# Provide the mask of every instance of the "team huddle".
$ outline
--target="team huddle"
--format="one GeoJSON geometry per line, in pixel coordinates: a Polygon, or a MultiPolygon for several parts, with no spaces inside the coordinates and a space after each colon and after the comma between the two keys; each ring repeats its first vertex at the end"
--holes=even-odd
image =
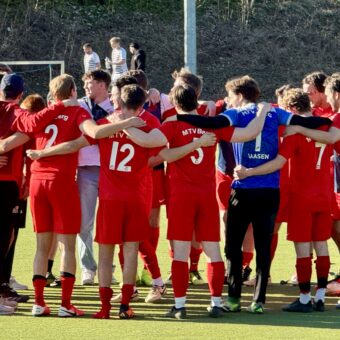
{"type": "Polygon", "coordinates": [[[98,319],[110,319],[111,302],[120,302],[118,318],[129,319],[136,315],[129,304],[139,296],[136,287],[138,252],[144,263],[144,281],[149,280],[151,288],[144,301],[154,303],[166,295],[166,285],[161,275],[157,257],[161,205],[165,204],[171,266],[170,281],[172,285],[175,304],[165,316],[178,319],[186,319],[186,300],[189,281],[199,283],[203,281],[198,271],[199,256],[203,251],[207,260],[206,271],[211,300],[207,309],[210,317],[217,318],[228,312],[241,311],[241,292],[243,284],[254,285],[253,301],[246,311],[257,314],[263,313],[271,266],[278,240],[278,231],[282,222],[287,222],[287,239],[294,242],[296,253],[296,273],[300,294],[298,299],[282,309],[289,312],[324,311],[325,293],[340,284],[338,279],[328,283],[330,263],[327,241],[332,236],[340,250],[340,199],[334,187],[334,163],[340,150],[340,74],[326,75],[319,71],[304,77],[302,89],[286,85],[277,90],[278,104],[258,103],[260,90],[256,81],[247,75],[226,81],[227,97],[216,102],[199,100],[203,80],[183,68],[173,74],[174,84],[168,95],[149,88],[145,73],[141,70],[127,71],[112,83],[110,74],[102,70],[88,71],[83,78],[86,97],[77,100],[77,89],[72,75],[63,74],[50,81],[47,108],[39,95],[29,96],[20,105],[24,87],[23,79],[18,74],[10,73],[3,76],[0,90],[0,183],[3,199],[0,215],[3,224],[0,266],[0,302],[3,314],[14,313],[16,305],[8,292],[8,278],[5,274],[6,258],[13,232],[13,210],[22,196],[24,184],[29,187],[30,207],[37,241],[33,268],[34,304],[32,308],[32,316],[50,315],[51,311],[44,299],[44,289],[51,273],[50,259],[58,244],[61,254],[60,269],[61,305],[57,313],[61,317],[76,317],[86,314],[71,303],[76,271],[76,243],[77,237],[82,273],[82,284],[94,284],[94,274],[98,271],[100,310],[92,316],[98,319]],[[112,284],[114,255],[116,245],[123,278],[120,294],[113,296],[112,284]],[[317,288],[313,300],[311,296],[312,259],[314,250],[316,255],[317,288]],[[95,214],[96,218],[95,240],[99,245],[98,268],[93,258],[92,231],[95,214]],[[256,277],[249,281],[254,248],[256,252],[256,277]],[[220,234],[225,241],[225,262],[220,250],[220,234]],[[222,299],[223,285],[228,283],[228,298],[222,299]],[[216,162],[216,145],[220,153],[216,162]]]}

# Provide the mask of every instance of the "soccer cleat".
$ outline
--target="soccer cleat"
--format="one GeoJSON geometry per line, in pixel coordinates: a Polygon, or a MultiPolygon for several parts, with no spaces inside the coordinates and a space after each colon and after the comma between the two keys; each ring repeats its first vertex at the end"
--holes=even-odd
{"type": "Polygon", "coordinates": [[[81,280],[81,284],[84,285],[94,285],[94,278],[96,273],[95,272],[90,270],[84,269],[82,272],[81,280]]]}
{"type": "Polygon", "coordinates": [[[32,315],[35,316],[45,316],[50,315],[51,312],[50,309],[47,305],[43,306],[37,305],[33,305],[32,310],[32,315]]]}
{"type": "Polygon", "coordinates": [[[15,308],[10,306],[4,305],[0,303],[0,315],[10,315],[14,314],[15,310],[15,308]]]}
{"type": "Polygon", "coordinates": [[[171,272],[170,272],[167,278],[164,283],[167,285],[172,285],[172,276],[171,272]]]}
{"type": "Polygon", "coordinates": [[[28,286],[20,283],[17,281],[16,280],[14,276],[11,276],[10,278],[9,285],[12,289],[17,290],[28,290],[28,286]]]}
{"type": "Polygon", "coordinates": [[[16,309],[18,304],[16,301],[11,301],[6,298],[4,298],[0,296],[0,305],[8,306],[13,308],[16,309]]]}
{"type": "Polygon", "coordinates": [[[297,275],[295,272],[291,277],[289,281],[289,283],[295,286],[299,285],[298,284],[298,280],[297,275]]]}
{"type": "Polygon", "coordinates": [[[240,312],[241,310],[240,300],[241,299],[237,298],[228,297],[226,303],[220,307],[225,312],[240,312]]]}
{"type": "Polygon", "coordinates": [[[4,298],[9,301],[14,301],[18,303],[21,302],[26,302],[29,300],[29,296],[27,295],[23,295],[19,294],[14,290],[9,287],[10,286],[6,284],[2,284],[4,285],[1,285],[1,293],[0,295],[4,298]]]}
{"type": "Polygon", "coordinates": [[[340,296],[340,279],[338,278],[331,281],[327,284],[326,291],[326,295],[329,296],[340,296]]]}
{"type": "Polygon", "coordinates": [[[165,317],[174,318],[179,319],[177,320],[186,319],[187,315],[186,314],[186,309],[185,307],[179,308],[177,309],[174,305],[165,315],[165,317]]]}
{"type": "Polygon", "coordinates": [[[247,264],[247,266],[243,268],[242,273],[242,282],[249,281],[251,272],[252,272],[252,270],[247,264]]]}
{"type": "Polygon", "coordinates": [[[143,269],[142,272],[141,278],[140,281],[142,286],[151,287],[152,287],[152,278],[150,273],[147,269],[143,269]]]}
{"type": "Polygon", "coordinates": [[[130,319],[135,317],[135,314],[132,309],[126,306],[122,305],[121,305],[118,316],[119,316],[120,319],[130,319]]]}
{"type": "Polygon", "coordinates": [[[193,271],[195,272],[190,272],[189,275],[189,279],[190,283],[192,283],[194,285],[201,285],[205,284],[205,283],[204,279],[203,279],[198,271],[193,271]]]}
{"type": "Polygon", "coordinates": [[[161,300],[161,298],[165,295],[166,291],[166,289],[165,285],[161,286],[153,286],[145,299],[146,304],[147,303],[152,303],[161,300]]]}
{"type": "Polygon", "coordinates": [[[85,315],[84,311],[78,309],[74,306],[72,305],[71,304],[69,308],[68,308],[61,306],[60,307],[58,312],[58,316],[61,317],[79,317],[85,315]]]}
{"type": "Polygon", "coordinates": [[[312,303],[313,309],[314,311],[323,312],[325,311],[325,305],[323,301],[321,300],[316,301],[318,302],[313,301],[313,305],[312,303]]]}
{"type": "MultiPolygon", "coordinates": [[[[256,279],[255,277],[247,281],[244,281],[243,283],[244,285],[250,287],[254,287],[255,285],[256,279]]],[[[268,284],[271,284],[271,277],[269,277],[268,280],[268,284]]]]}
{"type": "Polygon", "coordinates": [[[209,306],[208,305],[207,309],[209,313],[209,316],[213,318],[218,318],[223,316],[224,311],[222,307],[214,306],[215,307],[209,306]]]}
{"type": "Polygon", "coordinates": [[[247,312],[255,314],[263,314],[264,312],[264,308],[262,303],[261,302],[257,302],[253,301],[247,308],[247,312]]]}
{"type": "Polygon", "coordinates": [[[313,309],[312,302],[310,301],[306,304],[302,304],[298,298],[297,300],[296,300],[290,304],[283,307],[282,310],[286,312],[294,312],[305,313],[309,313],[313,311],[313,309]]]}
{"type": "MultiPolygon", "coordinates": [[[[139,300],[139,293],[137,289],[136,289],[132,295],[130,301],[133,302],[138,302],[139,300]]],[[[122,293],[120,293],[116,295],[111,298],[111,302],[120,302],[122,298],[122,293]]]]}

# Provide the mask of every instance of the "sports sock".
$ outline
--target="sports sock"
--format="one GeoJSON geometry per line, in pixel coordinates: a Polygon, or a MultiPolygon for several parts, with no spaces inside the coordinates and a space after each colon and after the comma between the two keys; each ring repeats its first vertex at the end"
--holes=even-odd
{"type": "Polygon", "coordinates": [[[212,297],[221,297],[223,289],[224,279],[224,264],[221,260],[221,262],[217,262],[207,263],[207,276],[210,293],[212,297]]]}
{"type": "Polygon", "coordinates": [[[188,268],[188,264],[189,263],[180,261],[174,260],[173,259],[172,266],[172,284],[175,298],[179,297],[183,297],[187,295],[186,294],[188,287],[188,279],[189,275],[188,268]]]}
{"type": "Polygon", "coordinates": [[[152,227],[150,228],[150,232],[149,241],[150,243],[153,247],[156,252],[157,248],[159,239],[160,231],[159,225],[158,227],[152,227]]]}
{"type": "Polygon", "coordinates": [[[271,262],[272,262],[275,255],[276,249],[277,249],[278,241],[278,233],[274,233],[272,237],[271,246],[270,250],[271,262]]]}
{"type": "Polygon", "coordinates": [[[48,259],[48,264],[47,271],[48,273],[52,273],[53,263],[54,265],[54,260],[48,259]]]}
{"type": "Polygon", "coordinates": [[[310,293],[300,293],[300,295],[299,299],[300,303],[305,304],[309,303],[311,301],[311,297],[310,293]]]}
{"type": "Polygon", "coordinates": [[[318,288],[317,290],[314,298],[315,302],[319,301],[320,299],[323,303],[325,300],[326,288],[318,288]]]}
{"type": "Polygon", "coordinates": [[[186,296],[181,296],[183,297],[175,297],[175,308],[177,309],[185,307],[186,300],[186,296]]]}
{"type": "Polygon", "coordinates": [[[154,279],[152,281],[153,286],[160,286],[160,287],[164,286],[164,283],[161,277],[154,279]]]}
{"type": "Polygon", "coordinates": [[[197,248],[191,247],[190,256],[190,270],[188,271],[193,272],[198,271],[198,265],[201,253],[202,253],[203,249],[201,248],[197,248]]]}
{"type": "Polygon", "coordinates": [[[112,289],[108,287],[101,287],[99,288],[99,292],[101,303],[101,310],[93,315],[94,318],[103,319],[107,319],[110,317],[110,313],[111,305],[110,301],[112,297],[113,293],[112,289]]]}
{"type": "Polygon", "coordinates": [[[139,251],[144,262],[147,268],[150,272],[153,279],[159,278],[161,276],[160,269],[158,264],[158,260],[156,254],[156,253],[153,247],[150,243],[149,241],[145,241],[139,244],[139,251]]]}
{"type": "Polygon", "coordinates": [[[317,256],[316,261],[316,268],[317,276],[318,288],[326,288],[328,279],[328,275],[330,267],[330,260],[329,256],[317,256]]]}
{"type": "Polygon", "coordinates": [[[310,293],[310,285],[312,270],[312,264],[311,257],[307,257],[303,258],[297,258],[296,261],[296,268],[297,276],[299,284],[300,292],[304,294],[309,293],[310,293]]]}
{"type": "Polygon", "coordinates": [[[46,305],[44,299],[44,289],[46,285],[46,281],[47,281],[45,277],[40,275],[34,275],[32,280],[33,282],[34,289],[35,295],[35,304],[43,307],[46,305]]]}
{"type": "Polygon", "coordinates": [[[221,296],[217,297],[212,296],[211,299],[211,306],[213,307],[217,306],[215,307],[221,307],[222,303],[222,298],[221,296]]]}
{"type": "Polygon", "coordinates": [[[253,258],[253,252],[243,252],[242,263],[243,268],[249,266],[253,258]]]}
{"type": "Polygon", "coordinates": [[[132,295],[134,291],[134,285],[132,284],[123,284],[122,291],[121,289],[122,295],[121,304],[124,305],[129,306],[129,305],[131,298],[132,295]]]}
{"type": "Polygon", "coordinates": [[[75,277],[73,274],[65,272],[61,272],[61,278],[62,296],[62,300],[61,305],[66,308],[69,309],[71,304],[71,298],[75,281],[75,277]]]}

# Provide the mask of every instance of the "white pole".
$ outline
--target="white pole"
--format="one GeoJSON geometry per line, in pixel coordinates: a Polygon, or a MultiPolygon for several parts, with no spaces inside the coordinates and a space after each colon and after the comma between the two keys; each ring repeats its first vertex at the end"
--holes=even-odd
{"type": "Polygon", "coordinates": [[[196,0],[184,0],[184,57],[185,67],[195,74],[197,73],[197,61],[196,38],[196,0]]]}

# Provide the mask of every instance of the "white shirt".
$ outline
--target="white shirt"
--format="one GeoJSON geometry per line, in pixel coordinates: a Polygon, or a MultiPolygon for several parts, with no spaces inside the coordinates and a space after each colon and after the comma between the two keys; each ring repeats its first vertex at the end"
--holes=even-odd
{"type": "MultiPolygon", "coordinates": [[[[78,155],[78,166],[100,166],[100,158],[98,145],[91,145],[80,149],[78,155]]],[[[107,99],[96,105],[98,105],[102,108],[109,113],[113,113],[114,109],[108,97],[107,99]]],[[[79,100],[79,102],[80,106],[84,108],[86,110],[92,115],[90,108],[88,106],[84,100],[79,100]]]]}
{"type": "Polygon", "coordinates": [[[113,63],[120,62],[118,61],[124,60],[124,63],[119,65],[116,65],[112,64],[112,76],[122,75],[122,74],[128,70],[126,62],[126,51],[124,48],[120,47],[119,49],[115,48],[112,49],[112,58],[111,58],[113,63]]]}
{"type": "Polygon", "coordinates": [[[89,71],[93,71],[93,70],[97,69],[97,64],[100,64],[100,60],[98,54],[95,52],[93,52],[90,54],[85,53],[84,58],[84,65],[85,73],[89,71]]]}

